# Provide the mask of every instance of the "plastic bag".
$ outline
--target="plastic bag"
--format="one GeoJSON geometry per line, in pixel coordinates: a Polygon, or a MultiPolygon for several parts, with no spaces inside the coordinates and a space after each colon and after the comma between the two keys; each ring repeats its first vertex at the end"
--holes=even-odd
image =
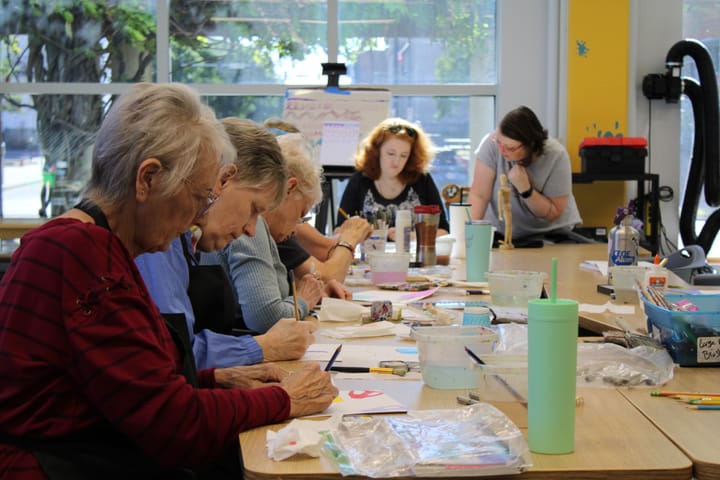
{"type": "MultiPolygon", "coordinates": [[[[613,343],[578,343],[577,371],[578,379],[577,386],[594,386],[605,387],[655,385],[661,385],[673,378],[674,363],[671,357],[664,348],[654,348],[649,345],[642,345],[629,349],[613,343]]],[[[527,325],[513,324],[506,324],[496,327],[498,338],[492,355],[481,357],[489,363],[488,373],[504,373],[527,374],[527,325]]]]}
{"type": "Polygon", "coordinates": [[[526,441],[517,426],[503,413],[490,404],[480,403],[458,409],[411,411],[405,416],[373,417],[346,417],[338,428],[324,434],[326,440],[323,446],[323,452],[338,468],[342,475],[361,475],[375,478],[405,476],[471,476],[517,474],[530,466],[530,456],[526,441]]]}
{"type": "Polygon", "coordinates": [[[578,385],[615,387],[620,386],[662,385],[672,379],[673,375],[674,364],[672,359],[665,349],[657,349],[647,346],[640,346],[629,349],[610,343],[583,343],[578,345],[578,385]]]}

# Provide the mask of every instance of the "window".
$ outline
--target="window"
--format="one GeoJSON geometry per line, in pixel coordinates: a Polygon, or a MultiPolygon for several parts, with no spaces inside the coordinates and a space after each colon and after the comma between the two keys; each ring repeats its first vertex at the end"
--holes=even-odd
{"type": "Polygon", "coordinates": [[[288,85],[324,86],[328,79],[322,75],[320,63],[339,62],[347,64],[348,74],[340,77],[340,85],[390,88],[393,96],[392,113],[422,124],[437,144],[439,152],[433,174],[440,189],[448,182],[467,186],[471,149],[480,139],[471,138],[470,125],[494,125],[496,88],[495,0],[372,0],[307,0],[236,2],[231,1],[199,2],[192,0],[129,0],[109,2],[47,2],[30,12],[11,8],[0,17],[0,72],[7,81],[0,84],[0,128],[5,142],[0,213],[7,217],[55,216],[73,204],[87,176],[94,134],[113,98],[137,81],[176,81],[193,84],[220,116],[237,116],[259,121],[282,114],[284,93],[288,85]]]}

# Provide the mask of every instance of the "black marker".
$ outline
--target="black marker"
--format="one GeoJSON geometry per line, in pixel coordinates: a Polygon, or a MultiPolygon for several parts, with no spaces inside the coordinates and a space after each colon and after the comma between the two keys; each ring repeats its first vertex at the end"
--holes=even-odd
{"type": "Polygon", "coordinates": [[[338,357],[342,347],[342,344],[340,344],[335,351],[326,366],[324,370],[326,371],[330,371],[337,358],[338,357]]]}
{"type": "Polygon", "coordinates": [[[490,295],[490,291],[486,289],[466,289],[466,293],[469,295],[490,295]]]}

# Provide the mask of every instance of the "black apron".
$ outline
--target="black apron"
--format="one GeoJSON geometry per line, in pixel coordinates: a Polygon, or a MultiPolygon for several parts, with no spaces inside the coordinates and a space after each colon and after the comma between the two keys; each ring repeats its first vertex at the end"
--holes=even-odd
{"type": "Polygon", "coordinates": [[[232,286],[227,274],[221,265],[200,265],[197,256],[190,251],[185,235],[180,237],[184,254],[189,268],[189,284],[187,292],[191,302],[195,318],[194,331],[196,333],[202,330],[210,330],[219,334],[232,335],[234,329],[246,329],[232,286]]]}
{"type": "MultiPolygon", "coordinates": [[[[52,480],[86,480],[107,479],[158,480],[173,479],[182,480],[219,478],[242,478],[242,467],[238,441],[217,461],[195,470],[178,467],[163,467],[137,447],[137,445],[107,422],[57,439],[35,439],[24,437],[14,437],[0,433],[0,442],[16,446],[31,451],[46,475],[52,480]]],[[[164,315],[165,321],[181,357],[183,374],[191,385],[198,387],[197,375],[184,314],[164,315]]],[[[97,225],[110,230],[106,217],[98,206],[85,199],[75,207],[90,215],[97,225]]]]}

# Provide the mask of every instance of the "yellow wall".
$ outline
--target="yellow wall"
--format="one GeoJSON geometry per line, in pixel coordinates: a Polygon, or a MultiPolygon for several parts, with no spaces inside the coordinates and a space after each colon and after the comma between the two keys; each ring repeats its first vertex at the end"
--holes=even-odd
{"type": "MultiPolygon", "coordinates": [[[[579,143],[586,137],[626,136],[627,129],[629,24],[629,0],[568,0],[568,36],[567,119],[567,146],[575,173],[581,171],[581,160],[579,154],[579,143]]],[[[574,185],[573,190],[585,226],[605,226],[610,229],[617,207],[626,204],[624,182],[598,182],[593,184],[574,185]]]]}

